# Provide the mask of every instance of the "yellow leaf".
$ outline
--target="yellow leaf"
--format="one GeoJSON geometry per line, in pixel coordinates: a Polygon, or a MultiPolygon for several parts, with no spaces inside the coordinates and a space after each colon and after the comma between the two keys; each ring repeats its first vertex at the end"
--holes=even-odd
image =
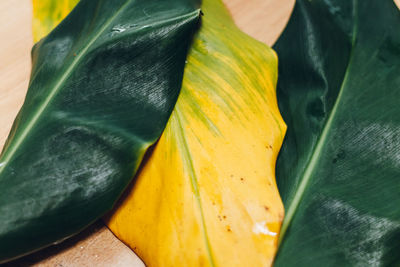
{"type": "Polygon", "coordinates": [[[202,7],[204,14],[200,31],[196,36],[187,61],[181,94],[165,131],[136,178],[136,182],[127,191],[107,222],[111,230],[140,256],[148,266],[271,266],[277,247],[277,241],[284,212],[275,181],[275,163],[286,129],[277,107],[275,88],[277,79],[277,58],[272,49],[242,33],[235,25],[220,0],[204,0],[202,7]]]}
{"type": "MultiPolygon", "coordinates": [[[[242,33],[235,25],[220,0],[204,0],[202,8],[204,13],[201,28],[195,39],[188,58],[181,94],[165,131],[136,178],[136,182],[125,193],[116,209],[107,220],[110,229],[127,244],[150,266],[268,266],[272,264],[284,211],[275,182],[275,163],[286,128],[277,107],[275,91],[277,75],[277,59],[273,50],[242,33]]],[[[48,34],[72,9],[79,0],[34,0],[34,37],[36,41],[48,34]]]]}
{"type": "Polygon", "coordinates": [[[63,18],[68,15],[68,14],[79,1],[80,0],[33,0],[33,34],[34,42],[38,41],[49,33],[54,27],[58,25],[63,18]]]}

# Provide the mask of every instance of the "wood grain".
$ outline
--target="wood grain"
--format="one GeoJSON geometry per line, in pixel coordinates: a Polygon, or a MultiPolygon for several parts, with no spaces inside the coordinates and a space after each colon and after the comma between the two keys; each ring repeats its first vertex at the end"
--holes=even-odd
{"type": "Polygon", "coordinates": [[[15,1],[9,0],[0,0],[0,36],[3,36],[0,46],[0,137],[0,147],[2,147],[10,129],[13,121],[23,101],[28,85],[30,69],[30,50],[32,46],[31,27],[30,19],[31,17],[31,6],[28,0],[23,0],[17,8],[15,1]]]}
{"type": "Polygon", "coordinates": [[[237,25],[244,31],[251,36],[271,46],[279,36],[287,22],[294,5],[295,0],[223,0],[234,18],[237,25]]]}
{"type": "MultiPolygon", "coordinates": [[[[23,102],[28,85],[30,69],[30,50],[33,45],[31,31],[31,5],[30,0],[0,0],[0,36],[4,37],[0,45],[0,147],[3,146],[14,119],[23,102]]],[[[62,243],[5,265],[4,266],[115,266],[143,266],[142,262],[104,226],[100,221],[82,233],[62,243]]],[[[270,45],[272,45],[278,37],[286,24],[294,4],[294,0],[224,0],[240,28],[255,38],[270,45]]],[[[395,0],[399,6],[400,0],[395,0]]]]}

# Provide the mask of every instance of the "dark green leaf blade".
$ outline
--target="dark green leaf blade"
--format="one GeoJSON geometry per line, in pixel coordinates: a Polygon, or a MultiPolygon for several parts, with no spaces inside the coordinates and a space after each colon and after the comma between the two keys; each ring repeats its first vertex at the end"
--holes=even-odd
{"type": "Polygon", "coordinates": [[[199,18],[198,2],[193,0],[115,0],[99,1],[83,0],[62,23],[33,49],[33,66],[29,88],[24,104],[15,122],[0,159],[0,263],[24,255],[75,234],[101,216],[111,208],[136,171],[146,150],[161,134],[174,107],[180,90],[187,50],[199,18]]]}
{"type": "Polygon", "coordinates": [[[400,147],[400,12],[391,0],[378,1],[374,0],[353,1],[343,0],[298,0],[289,24],[275,46],[279,57],[278,99],[282,115],[289,128],[277,163],[277,182],[286,208],[286,216],[282,229],[280,248],[274,266],[396,266],[400,263],[400,147]]]}

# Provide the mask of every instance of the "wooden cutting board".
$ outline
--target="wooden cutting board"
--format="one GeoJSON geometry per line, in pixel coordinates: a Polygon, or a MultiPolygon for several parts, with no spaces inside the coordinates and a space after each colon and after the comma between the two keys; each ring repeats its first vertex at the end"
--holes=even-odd
{"type": "MultiPolygon", "coordinates": [[[[3,38],[0,46],[0,148],[3,146],[14,119],[22,104],[28,86],[30,70],[30,50],[33,45],[31,31],[31,15],[32,11],[31,0],[0,0],[0,34],[3,38]]],[[[123,244],[99,221],[84,232],[64,242],[5,265],[3,266],[81,266],[144,266],[140,259],[123,244]]],[[[294,4],[294,0],[224,0],[239,27],[255,38],[270,45],[273,44],[283,29],[287,21],[294,4]]],[[[399,6],[400,0],[394,0],[399,6]]]]}

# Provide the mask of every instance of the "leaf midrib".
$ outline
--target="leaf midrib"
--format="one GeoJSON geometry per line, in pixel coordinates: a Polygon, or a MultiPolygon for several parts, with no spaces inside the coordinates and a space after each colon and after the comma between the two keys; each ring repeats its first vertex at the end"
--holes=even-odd
{"type": "Polygon", "coordinates": [[[113,16],[109,19],[105,23],[96,34],[87,44],[77,55],[74,59],[70,65],[60,78],[42,104],[37,111],[30,120],[28,124],[25,128],[19,136],[18,134],[16,141],[10,146],[8,150],[0,161],[2,164],[0,167],[0,176],[10,160],[21,145],[29,133],[35,125],[51,101],[55,96],[76,67],[80,62],[82,58],[88,50],[92,45],[100,36],[111,24],[114,20],[124,9],[132,0],[128,0],[125,4],[123,4],[113,16]]]}
{"type": "Polygon", "coordinates": [[[182,122],[181,117],[180,110],[177,105],[174,112],[176,112],[177,124],[178,124],[177,135],[179,139],[182,144],[182,156],[187,159],[186,163],[187,165],[191,184],[200,213],[204,240],[206,249],[211,267],[215,267],[216,266],[213,255],[210,243],[208,236],[206,224],[203,210],[201,201],[200,192],[198,186],[198,182],[195,170],[193,165],[193,161],[189,147],[186,140],[182,122]]]}
{"type": "MultiPolygon", "coordinates": [[[[83,57],[91,47],[120,14],[133,0],[127,0],[115,13],[112,17],[108,19],[96,34],[87,44],[76,56],[70,65],[60,78],[42,104],[37,111],[30,120],[28,124],[22,132],[22,133],[17,136],[13,144],[11,144],[0,159],[0,176],[16,152],[30,132],[35,125],[38,121],[45,110],[72,73],[83,57]]],[[[163,24],[180,19],[193,16],[195,14],[199,14],[201,10],[197,9],[195,11],[176,17],[164,20],[150,24],[149,27],[152,27],[163,24]]],[[[136,33],[144,28],[140,28],[135,30],[136,33]]]]}
{"type": "Polygon", "coordinates": [[[328,135],[332,126],[333,121],[337,113],[337,110],[342,98],[344,89],[346,86],[348,80],[349,70],[352,64],[353,58],[353,52],[357,36],[357,12],[358,0],[353,0],[353,29],[351,49],[349,57],[349,61],[346,68],[346,72],[339,90],[339,93],[337,97],[331,112],[325,124],[322,132],[312,153],[312,155],[302,176],[302,178],[294,197],[288,208],[283,224],[282,223],[278,244],[279,248],[288,229],[300,203],[308,185],[312,175],[317,165],[328,135]]]}

